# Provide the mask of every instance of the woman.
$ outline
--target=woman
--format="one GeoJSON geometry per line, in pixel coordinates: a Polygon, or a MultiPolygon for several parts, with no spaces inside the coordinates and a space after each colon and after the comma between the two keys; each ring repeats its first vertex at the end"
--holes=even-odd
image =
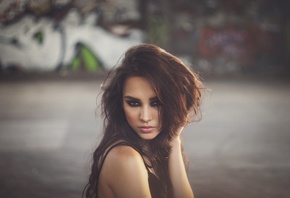
{"type": "Polygon", "coordinates": [[[201,91],[201,83],[196,76],[181,60],[157,46],[149,44],[141,44],[128,49],[120,65],[111,71],[103,86],[104,91],[102,97],[102,111],[104,118],[104,136],[94,153],[92,167],[89,182],[84,190],[84,197],[89,198],[93,197],[108,198],[140,198],[144,197],[161,198],[165,197],[186,198],[194,197],[186,173],[186,161],[183,153],[181,140],[180,136],[183,128],[199,110],[201,91]]]}

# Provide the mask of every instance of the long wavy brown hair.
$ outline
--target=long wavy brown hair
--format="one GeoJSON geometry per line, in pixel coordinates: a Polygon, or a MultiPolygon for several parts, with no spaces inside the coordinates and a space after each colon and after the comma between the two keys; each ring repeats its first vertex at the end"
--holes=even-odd
{"type": "Polygon", "coordinates": [[[148,157],[155,173],[157,173],[160,180],[166,185],[169,192],[173,191],[172,190],[168,169],[168,157],[171,149],[170,144],[171,138],[175,136],[178,129],[186,124],[190,120],[188,115],[196,116],[200,110],[201,94],[202,84],[196,74],[178,58],[159,47],[151,44],[139,44],[128,49],[119,65],[112,70],[103,84],[103,91],[101,103],[102,113],[104,119],[103,134],[103,138],[93,154],[93,162],[88,183],[84,189],[83,196],[87,198],[98,197],[98,180],[100,173],[100,163],[106,150],[116,142],[121,140],[126,142],[136,148],[141,155],[148,157]],[[161,131],[158,136],[149,142],[151,152],[149,153],[143,150],[142,146],[144,142],[134,131],[129,125],[127,121],[122,107],[123,101],[123,87],[127,78],[137,76],[146,78],[153,86],[161,105],[160,108],[161,131]]]}

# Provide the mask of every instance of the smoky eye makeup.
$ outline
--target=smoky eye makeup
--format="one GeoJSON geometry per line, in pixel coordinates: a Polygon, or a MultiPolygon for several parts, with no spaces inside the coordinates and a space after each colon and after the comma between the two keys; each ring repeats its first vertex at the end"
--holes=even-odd
{"type": "MultiPolygon", "coordinates": [[[[139,99],[131,97],[132,96],[126,96],[125,95],[124,100],[129,106],[134,107],[138,107],[142,105],[141,101],[139,99]]],[[[156,97],[152,98],[150,98],[150,106],[155,107],[159,107],[161,104],[160,100],[156,97]]]]}
{"type": "Polygon", "coordinates": [[[152,99],[150,99],[150,105],[155,107],[156,106],[160,106],[161,104],[160,100],[156,97],[152,99]]]}
{"type": "Polygon", "coordinates": [[[126,100],[125,98],[125,101],[129,106],[134,107],[140,106],[140,102],[135,100],[129,100],[131,99],[127,100],[129,99],[126,100]]]}
{"type": "Polygon", "coordinates": [[[125,96],[124,99],[127,104],[132,107],[136,107],[141,105],[141,104],[140,100],[137,99],[130,96],[125,96]]]}

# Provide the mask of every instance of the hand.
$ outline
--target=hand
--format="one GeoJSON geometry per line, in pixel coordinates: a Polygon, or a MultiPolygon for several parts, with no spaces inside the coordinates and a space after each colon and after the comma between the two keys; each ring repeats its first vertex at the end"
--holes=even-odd
{"type": "Polygon", "coordinates": [[[181,134],[185,126],[180,127],[177,131],[176,136],[173,137],[170,142],[171,142],[171,146],[178,145],[180,145],[181,141],[181,134]]]}

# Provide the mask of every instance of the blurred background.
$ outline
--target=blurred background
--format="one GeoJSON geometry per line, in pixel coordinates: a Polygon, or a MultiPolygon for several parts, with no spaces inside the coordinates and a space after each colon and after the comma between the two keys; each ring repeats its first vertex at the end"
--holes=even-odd
{"type": "Polygon", "coordinates": [[[142,42],[147,42],[157,44],[184,59],[190,66],[207,75],[218,74],[248,72],[269,72],[282,73],[289,70],[290,38],[290,6],[288,1],[279,0],[275,1],[265,0],[244,1],[240,0],[184,0],[176,1],[160,0],[156,1],[144,0],[13,0],[9,1],[1,0],[0,5],[0,60],[2,73],[30,71],[79,71],[98,72],[107,71],[115,65],[121,55],[129,46],[142,42]]]}
{"type": "Polygon", "coordinates": [[[100,86],[108,71],[115,66],[126,49],[133,45],[144,42],[156,44],[181,58],[188,66],[200,75],[205,84],[202,120],[186,127],[183,135],[185,147],[190,163],[189,178],[196,197],[227,198],[247,197],[252,198],[289,197],[290,173],[290,120],[289,116],[290,108],[290,3],[286,0],[255,0],[249,1],[235,0],[39,0],[0,0],[0,197],[22,198],[31,197],[80,197],[90,171],[91,155],[98,142],[101,135],[102,122],[98,105],[100,86]]]}

